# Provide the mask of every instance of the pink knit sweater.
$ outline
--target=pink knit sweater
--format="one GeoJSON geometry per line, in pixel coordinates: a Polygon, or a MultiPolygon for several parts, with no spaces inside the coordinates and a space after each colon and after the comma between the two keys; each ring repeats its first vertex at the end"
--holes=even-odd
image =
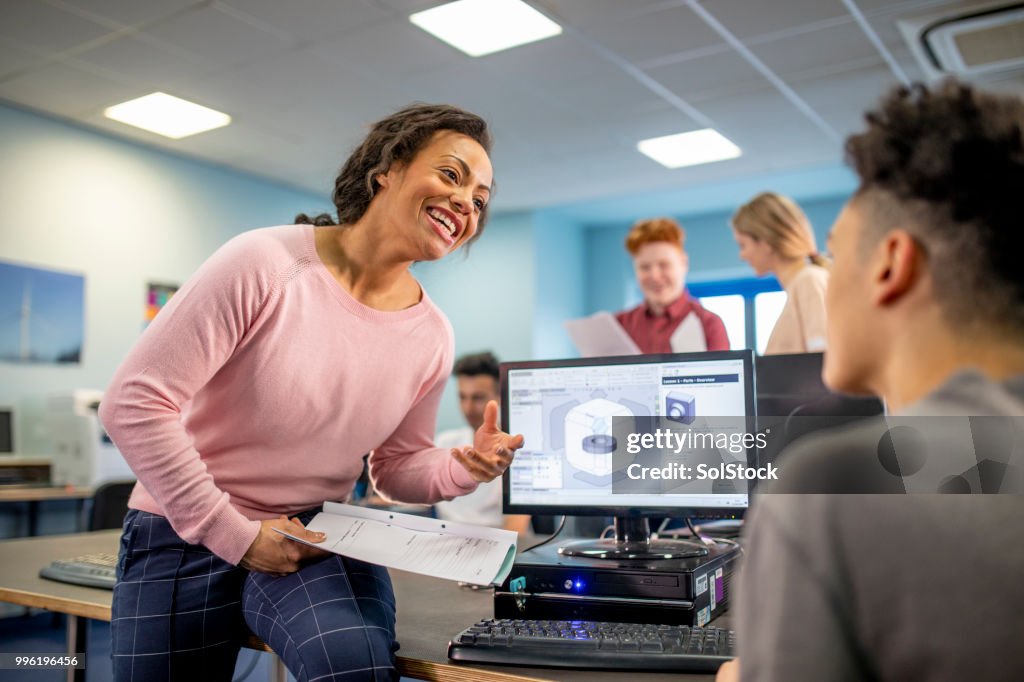
{"type": "Polygon", "coordinates": [[[361,472],[361,457],[370,451],[370,474],[380,492],[396,500],[429,503],[471,492],[477,484],[445,449],[435,448],[432,441],[439,400],[453,362],[453,333],[446,318],[424,293],[421,303],[402,311],[382,313],[353,299],[333,278],[316,254],[312,226],[281,226],[246,232],[220,248],[193,276],[149,326],[118,369],[102,401],[99,417],[139,480],[128,505],[165,516],[185,541],[202,544],[227,561],[237,564],[258,534],[259,520],[308,509],[328,500],[346,500],[361,472]]]}

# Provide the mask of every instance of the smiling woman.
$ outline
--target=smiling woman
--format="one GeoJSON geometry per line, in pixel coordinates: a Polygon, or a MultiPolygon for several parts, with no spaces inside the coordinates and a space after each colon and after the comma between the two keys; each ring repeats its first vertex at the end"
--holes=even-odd
{"type": "Polygon", "coordinates": [[[361,472],[365,453],[376,488],[394,501],[431,503],[465,494],[502,474],[523,441],[498,429],[496,404],[489,404],[473,444],[451,450],[434,447],[432,439],[440,397],[451,369],[454,343],[450,324],[408,271],[414,261],[438,259],[481,236],[493,183],[487,123],[471,114],[449,106],[414,105],[378,122],[341,169],[333,196],[339,218],[298,216],[303,225],[264,228],[241,234],[216,252],[181,289],[149,327],[117,371],[101,406],[101,419],[140,481],[129,502],[114,594],[112,629],[115,680],[229,679],[246,626],[268,643],[298,679],[395,680],[395,601],[386,570],[288,540],[274,530],[284,530],[315,543],[323,538],[301,527],[325,500],[347,499],[361,472]]]}

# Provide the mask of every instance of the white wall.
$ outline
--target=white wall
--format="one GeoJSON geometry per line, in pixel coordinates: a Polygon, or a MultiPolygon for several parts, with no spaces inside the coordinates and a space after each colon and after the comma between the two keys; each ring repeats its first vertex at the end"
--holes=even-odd
{"type": "Polygon", "coordinates": [[[85,340],[81,365],[43,365],[0,363],[0,403],[17,407],[21,453],[46,452],[45,439],[35,417],[46,393],[80,387],[104,388],[119,362],[142,330],[147,282],[182,283],[207,256],[236,233],[260,226],[290,222],[297,212],[323,209],[333,178],[325,178],[324,198],[301,192],[248,175],[178,157],[18,110],[0,107],[0,259],[19,264],[76,272],[85,275],[85,340]]]}

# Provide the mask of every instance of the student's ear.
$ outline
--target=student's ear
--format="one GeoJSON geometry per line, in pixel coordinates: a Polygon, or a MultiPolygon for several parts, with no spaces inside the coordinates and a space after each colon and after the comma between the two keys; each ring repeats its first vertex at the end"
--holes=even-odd
{"type": "Polygon", "coordinates": [[[908,293],[921,278],[924,253],[918,242],[905,230],[897,229],[889,232],[881,238],[875,253],[875,262],[872,274],[873,302],[879,305],[892,305],[908,293]]]}

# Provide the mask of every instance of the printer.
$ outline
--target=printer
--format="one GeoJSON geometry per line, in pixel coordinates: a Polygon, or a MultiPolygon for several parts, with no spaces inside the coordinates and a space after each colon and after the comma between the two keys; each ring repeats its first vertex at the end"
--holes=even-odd
{"type": "Polygon", "coordinates": [[[45,399],[44,421],[52,448],[51,482],[55,485],[68,485],[93,487],[112,480],[135,479],[134,474],[101,425],[97,412],[102,395],[102,391],[91,389],[75,389],[70,391],[49,395],[45,399]]]}

